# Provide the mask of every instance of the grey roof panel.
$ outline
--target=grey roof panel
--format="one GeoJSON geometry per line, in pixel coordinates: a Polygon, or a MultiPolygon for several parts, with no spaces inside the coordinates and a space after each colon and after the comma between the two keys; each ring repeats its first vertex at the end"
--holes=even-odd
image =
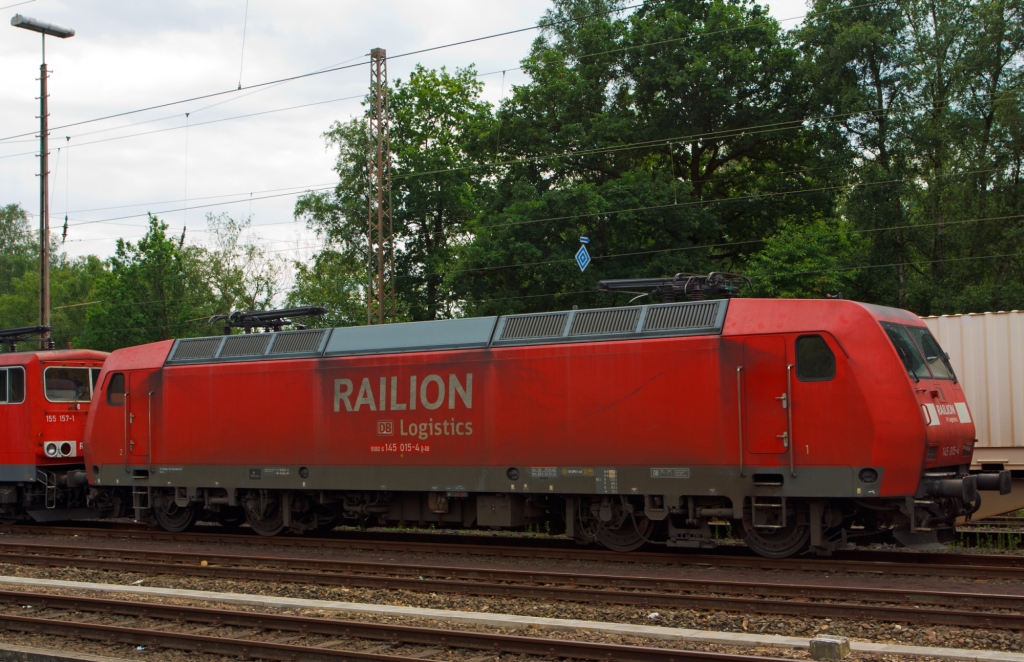
{"type": "Polygon", "coordinates": [[[458,349],[481,348],[489,345],[498,317],[481,317],[396,324],[337,328],[333,330],[323,356],[332,356],[458,349]]]}
{"type": "Polygon", "coordinates": [[[379,325],[184,339],[176,341],[166,364],[214,363],[295,358],[384,354],[538,344],[551,344],[639,339],[652,337],[720,334],[724,325],[729,300],[712,300],[584,310],[379,325]]]}

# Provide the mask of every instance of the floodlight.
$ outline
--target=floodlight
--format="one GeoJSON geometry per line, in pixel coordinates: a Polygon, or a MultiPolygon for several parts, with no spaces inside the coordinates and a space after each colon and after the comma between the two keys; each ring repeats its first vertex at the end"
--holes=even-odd
{"type": "Polygon", "coordinates": [[[11,20],[11,25],[17,27],[64,39],[75,35],[75,30],[58,26],[35,19],[17,14],[11,20]]]}

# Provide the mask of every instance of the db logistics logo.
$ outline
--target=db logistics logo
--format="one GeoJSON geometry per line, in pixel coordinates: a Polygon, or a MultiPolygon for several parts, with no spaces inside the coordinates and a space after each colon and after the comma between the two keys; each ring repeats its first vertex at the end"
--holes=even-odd
{"type": "Polygon", "coordinates": [[[394,420],[379,420],[377,423],[377,432],[378,436],[392,436],[394,433],[394,420]]]}

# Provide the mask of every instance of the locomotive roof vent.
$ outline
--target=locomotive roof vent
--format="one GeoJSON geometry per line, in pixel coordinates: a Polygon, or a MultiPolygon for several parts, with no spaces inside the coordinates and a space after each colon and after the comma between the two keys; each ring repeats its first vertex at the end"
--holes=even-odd
{"type": "Polygon", "coordinates": [[[219,354],[221,358],[244,356],[263,355],[270,343],[271,338],[271,334],[245,334],[237,335],[227,336],[219,354]]]}
{"type": "Polygon", "coordinates": [[[628,333],[635,332],[642,308],[638,306],[627,308],[617,308],[601,310],[579,311],[574,314],[569,334],[571,336],[617,333],[628,333]]]}
{"type": "Polygon", "coordinates": [[[177,341],[173,352],[169,358],[172,361],[183,361],[212,359],[217,353],[223,340],[222,336],[210,338],[184,339],[177,341]]]}
{"type": "Polygon", "coordinates": [[[651,306],[645,319],[643,327],[643,332],[682,330],[686,329],[709,328],[715,327],[719,315],[720,301],[671,304],[656,306],[651,306]]]}
{"type": "Polygon", "coordinates": [[[550,338],[562,336],[570,313],[562,312],[511,316],[504,318],[504,325],[500,337],[500,341],[550,338]]]}
{"type": "Polygon", "coordinates": [[[268,354],[275,355],[285,354],[312,353],[319,353],[323,339],[328,331],[320,329],[321,330],[305,330],[275,334],[273,343],[268,354]]]}

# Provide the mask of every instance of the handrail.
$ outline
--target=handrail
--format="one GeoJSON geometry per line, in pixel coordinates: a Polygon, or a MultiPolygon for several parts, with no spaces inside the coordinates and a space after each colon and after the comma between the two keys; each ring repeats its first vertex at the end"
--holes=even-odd
{"type": "Polygon", "coordinates": [[[794,456],[795,440],[793,434],[793,421],[792,414],[793,408],[792,389],[792,364],[787,364],[787,404],[788,432],[791,477],[796,477],[794,466],[794,456]]]}
{"type": "Polygon", "coordinates": [[[740,477],[745,477],[744,470],[743,425],[742,394],[742,376],[743,366],[737,366],[737,394],[738,428],[739,450],[739,469],[740,477]]]}

